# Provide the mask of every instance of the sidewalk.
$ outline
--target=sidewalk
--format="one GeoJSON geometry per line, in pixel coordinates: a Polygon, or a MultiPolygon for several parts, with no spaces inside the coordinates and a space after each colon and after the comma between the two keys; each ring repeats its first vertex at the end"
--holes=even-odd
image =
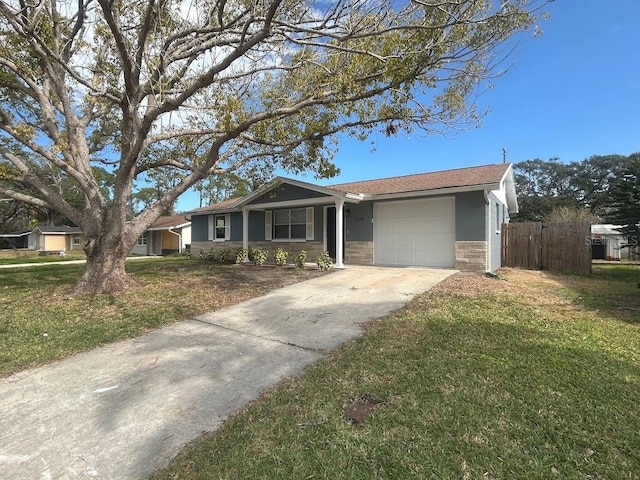
{"type": "MultiPolygon", "coordinates": [[[[39,262],[16,264],[6,264],[4,265],[0,264],[0,269],[21,268],[41,266],[58,265],[81,264],[87,263],[85,259],[79,260],[61,260],[53,262],[39,262]]],[[[164,258],[160,256],[138,256],[136,257],[127,257],[126,261],[142,259],[159,258],[164,258]]]]}
{"type": "Polygon", "coordinates": [[[0,381],[0,479],[139,479],[166,465],[184,445],[204,432],[217,429],[227,417],[285,377],[298,374],[309,364],[318,360],[327,352],[361,333],[361,324],[401,307],[415,295],[427,290],[452,274],[453,270],[406,268],[352,267],[280,289],[238,305],[183,321],[134,339],[105,346],[44,367],[21,372],[0,381]]]}

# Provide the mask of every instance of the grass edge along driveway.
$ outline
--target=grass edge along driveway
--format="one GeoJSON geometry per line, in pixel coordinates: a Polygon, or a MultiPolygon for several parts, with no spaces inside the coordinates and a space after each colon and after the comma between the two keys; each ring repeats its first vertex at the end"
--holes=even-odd
{"type": "Polygon", "coordinates": [[[190,444],[168,468],[149,477],[154,480],[178,479],[418,478],[457,479],[638,479],[640,470],[640,302],[636,285],[640,280],[639,266],[597,265],[591,278],[507,269],[502,272],[506,281],[459,273],[392,315],[372,323],[365,335],[349,343],[306,370],[302,376],[287,380],[226,422],[221,429],[190,444]],[[371,405],[357,425],[347,419],[355,404],[371,405]]]}

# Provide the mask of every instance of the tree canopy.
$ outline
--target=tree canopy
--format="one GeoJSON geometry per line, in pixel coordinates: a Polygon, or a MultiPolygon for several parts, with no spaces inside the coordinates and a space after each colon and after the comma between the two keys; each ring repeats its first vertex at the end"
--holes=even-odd
{"type": "Polygon", "coordinates": [[[594,155],[584,160],[564,163],[555,158],[546,161],[539,159],[523,161],[514,165],[515,178],[520,212],[514,216],[513,221],[540,221],[572,215],[576,218],[600,218],[604,221],[614,222],[613,212],[615,208],[610,201],[613,187],[621,178],[634,154],[628,157],[621,155],[594,155]]]}
{"type": "Polygon", "coordinates": [[[499,70],[505,51],[499,47],[516,32],[533,28],[545,0],[504,0],[497,2],[470,0],[340,0],[329,2],[298,0],[74,0],[0,0],[0,196],[55,211],[82,228],[86,239],[87,269],[75,292],[115,291],[129,285],[123,262],[136,240],[180,195],[204,178],[234,171],[240,178],[249,171],[313,171],[319,177],[330,177],[339,171],[331,160],[339,133],[363,139],[376,129],[388,135],[419,129],[427,133],[478,122],[472,96],[499,70]],[[155,176],[159,170],[171,171],[167,189],[132,217],[131,198],[137,180],[155,176]],[[61,194],[57,186],[38,172],[52,167],[78,191],[77,202],[61,194]],[[114,179],[106,192],[93,167],[103,167],[114,179]]]}
{"type": "Polygon", "coordinates": [[[635,153],[629,157],[626,165],[612,187],[610,194],[609,205],[612,209],[610,216],[611,221],[615,224],[622,225],[621,232],[628,236],[633,246],[640,245],[640,153],[635,153]]]}

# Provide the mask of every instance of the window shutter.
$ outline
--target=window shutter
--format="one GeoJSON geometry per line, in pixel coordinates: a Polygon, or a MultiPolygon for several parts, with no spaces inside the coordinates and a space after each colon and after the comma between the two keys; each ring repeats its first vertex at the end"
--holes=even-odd
{"type": "Polygon", "coordinates": [[[225,214],[225,239],[226,241],[230,240],[230,214],[225,214]]]}
{"type": "Polygon", "coordinates": [[[314,240],[314,207],[306,207],[306,240],[314,240]]]}
{"type": "Polygon", "coordinates": [[[265,240],[271,240],[272,238],[272,211],[266,209],[265,214],[265,240]]]}
{"type": "Polygon", "coordinates": [[[209,215],[208,218],[208,240],[213,242],[214,238],[214,215],[209,215]]]}

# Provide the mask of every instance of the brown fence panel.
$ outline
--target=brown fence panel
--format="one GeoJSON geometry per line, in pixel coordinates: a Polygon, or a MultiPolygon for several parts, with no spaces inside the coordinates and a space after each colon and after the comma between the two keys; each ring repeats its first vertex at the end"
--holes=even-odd
{"type": "Polygon", "coordinates": [[[506,266],[533,269],[568,270],[586,274],[591,274],[591,248],[588,238],[590,234],[590,226],[589,222],[547,223],[528,222],[524,223],[516,223],[504,224],[502,230],[502,264],[506,266]]]}
{"type": "Polygon", "coordinates": [[[503,252],[502,265],[507,266],[534,269],[542,268],[541,258],[542,252],[541,237],[542,224],[538,223],[529,222],[527,223],[517,223],[503,224],[502,230],[503,252]]]}
{"type": "Polygon", "coordinates": [[[542,227],[542,267],[552,270],[569,270],[584,274],[590,274],[592,260],[591,245],[588,239],[590,235],[590,222],[567,222],[565,223],[545,223],[542,227]]]}

